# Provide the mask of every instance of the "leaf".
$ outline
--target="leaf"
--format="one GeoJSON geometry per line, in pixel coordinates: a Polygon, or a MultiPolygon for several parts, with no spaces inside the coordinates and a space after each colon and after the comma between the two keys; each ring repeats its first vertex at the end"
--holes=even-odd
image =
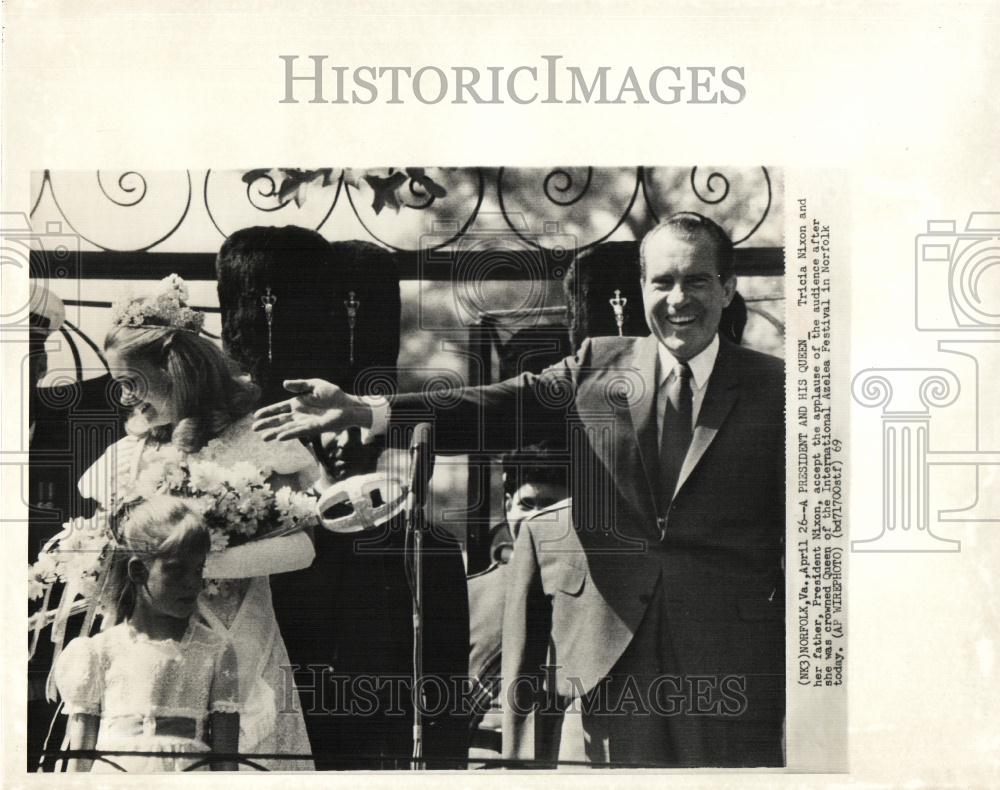
{"type": "Polygon", "coordinates": [[[268,175],[270,171],[270,168],[260,168],[247,171],[242,177],[241,180],[245,183],[249,185],[253,183],[257,180],[268,175]]]}
{"type": "Polygon", "coordinates": [[[403,206],[403,204],[399,197],[397,192],[394,190],[385,194],[384,204],[393,209],[394,212],[398,213],[403,206]]]}
{"type": "MultiPolygon", "coordinates": [[[[307,198],[309,185],[318,180],[322,179],[321,187],[325,187],[334,183],[333,168],[322,168],[310,170],[305,170],[297,168],[278,168],[277,172],[281,174],[281,183],[277,190],[277,198],[280,203],[286,204],[292,199],[300,209],[305,203],[307,198]]],[[[246,182],[251,175],[255,178],[265,177],[272,171],[264,170],[257,170],[248,172],[243,178],[246,182]]]]}
{"type": "Polygon", "coordinates": [[[361,189],[363,177],[362,172],[352,168],[348,168],[344,170],[343,175],[345,184],[356,189],[361,189]]]}
{"type": "Polygon", "coordinates": [[[298,208],[301,208],[305,203],[310,181],[307,181],[300,184],[294,195],[294,200],[298,208]]]}
{"type": "Polygon", "coordinates": [[[375,175],[365,175],[364,179],[372,189],[374,193],[372,207],[377,216],[385,206],[389,206],[398,212],[401,206],[399,199],[394,191],[408,180],[405,173],[397,171],[391,173],[386,179],[375,175]]]}
{"type": "Polygon", "coordinates": [[[279,188],[278,197],[280,202],[287,202],[299,188],[300,182],[297,176],[287,175],[279,188]]]}
{"type": "Polygon", "coordinates": [[[447,194],[447,190],[442,186],[429,177],[425,177],[421,182],[421,186],[431,195],[437,199],[443,199],[447,194]]]}
{"type": "Polygon", "coordinates": [[[400,187],[406,182],[406,178],[405,174],[399,171],[395,171],[385,180],[387,188],[394,190],[400,187]]]}

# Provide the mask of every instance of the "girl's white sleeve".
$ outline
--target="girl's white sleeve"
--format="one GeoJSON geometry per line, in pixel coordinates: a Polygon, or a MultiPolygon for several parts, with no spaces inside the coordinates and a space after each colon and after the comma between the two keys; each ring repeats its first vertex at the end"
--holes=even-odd
{"type": "Polygon", "coordinates": [[[100,715],[104,688],[104,681],[99,654],[91,637],[78,637],[69,643],[59,656],[54,669],[54,678],[57,689],[65,704],[64,712],[68,715],[79,714],[100,715]]]}
{"type": "Polygon", "coordinates": [[[304,532],[300,532],[280,537],[258,540],[218,552],[211,552],[207,559],[204,572],[205,578],[216,579],[250,578],[304,569],[312,564],[315,557],[315,550],[309,535],[304,532]]]}
{"type": "Polygon", "coordinates": [[[106,507],[116,492],[122,492],[129,484],[129,472],[133,465],[134,455],[141,442],[136,436],[128,435],[111,445],[84,473],[78,481],[78,490],[85,499],[91,499],[106,507]]]}

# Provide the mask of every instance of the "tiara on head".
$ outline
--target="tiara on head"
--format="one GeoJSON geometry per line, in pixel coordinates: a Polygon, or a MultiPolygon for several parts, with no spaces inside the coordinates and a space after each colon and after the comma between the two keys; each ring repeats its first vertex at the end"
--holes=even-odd
{"type": "Polygon", "coordinates": [[[205,318],[204,314],[188,306],[189,293],[185,282],[176,274],[172,274],[160,281],[154,293],[146,297],[129,297],[115,304],[113,311],[113,325],[137,328],[151,326],[171,327],[197,333],[201,331],[205,318]]]}

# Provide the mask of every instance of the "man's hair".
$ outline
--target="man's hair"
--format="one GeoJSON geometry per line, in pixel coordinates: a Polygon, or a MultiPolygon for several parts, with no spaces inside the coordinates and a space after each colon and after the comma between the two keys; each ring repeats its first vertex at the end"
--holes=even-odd
{"type": "Polygon", "coordinates": [[[713,245],[716,255],[716,268],[721,282],[725,282],[734,274],[734,261],[733,244],[726,232],[716,223],[710,219],[694,212],[682,212],[673,215],[662,221],[649,231],[642,240],[639,251],[640,279],[645,282],[646,262],[646,247],[650,239],[660,232],[669,231],[677,238],[690,243],[698,237],[706,239],[713,245]]]}
{"type": "Polygon", "coordinates": [[[504,490],[505,494],[513,495],[521,486],[528,484],[549,484],[568,489],[568,480],[567,465],[556,459],[547,444],[543,442],[524,447],[520,450],[504,455],[502,459],[504,490]]]}
{"type": "Polygon", "coordinates": [[[261,403],[272,403],[287,397],[282,385],[283,380],[291,378],[332,378],[331,346],[335,343],[333,308],[334,261],[329,242],[318,232],[298,226],[270,227],[256,226],[237,230],[226,239],[216,257],[217,290],[222,322],[222,345],[226,352],[246,370],[261,389],[261,403]],[[268,324],[261,300],[270,288],[275,301],[272,325],[268,324]]]}

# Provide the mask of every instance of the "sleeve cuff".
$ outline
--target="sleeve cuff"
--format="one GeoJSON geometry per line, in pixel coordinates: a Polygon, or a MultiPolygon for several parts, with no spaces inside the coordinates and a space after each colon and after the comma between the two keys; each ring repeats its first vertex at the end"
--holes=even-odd
{"type": "Polygon", "coordinates": [[[390,408],[388,400],[384,397],[380,396],[365,396],[361,399],[372,409],[372,423],[370,429],[370,437],[385,435],[387,429],[390,413],[390,408]]]}

